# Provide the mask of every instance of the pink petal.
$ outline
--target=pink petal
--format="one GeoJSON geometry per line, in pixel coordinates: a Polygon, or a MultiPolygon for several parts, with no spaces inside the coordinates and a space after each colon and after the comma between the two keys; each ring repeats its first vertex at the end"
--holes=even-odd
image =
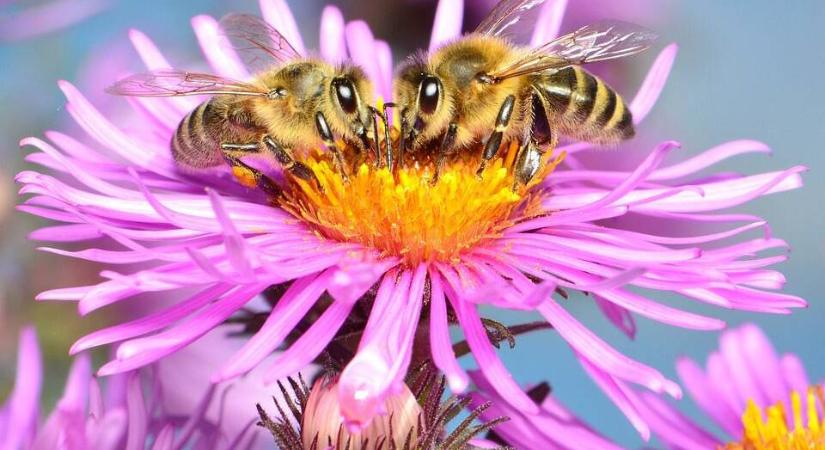
{"type": "Polygon", "coordinates": [[[75,354],[90,348],[124,340],[143,335],[161,329],[187,317],[216,298],[228,292],[231,286],[227,285],[215,285],[183,301],[177,303],[170,307],[138,319],[99,330],[89,334],[77,340],[70,349],[70,354],[75,354]]]}
{"type": "Polygon", "coordinates": [[[635,392],[613,376],[596,366],[593,361],[580,356],[579,360],[585,370],[601,389],[614,402],[640,434],[642,438],[647,442],[650,438],[650,429],[641,414],[639,404],[641,403],[635,392]]]}
{"type": "Polygon", "coordinates": [[[285,0],[260,0],[259,5],[265,20],[281,33],[298,53],[302,55],[306,55],[306,51],[299,29],[290,9],[285,0]]]}
{"type": "Polygon", "coordinates": [[[202,336],[215,327],[222,323],[235,312],[264,289],[267,285],[252,285],[245,287],[241,287],[221,298],[191,317],[190,320],[152,336],[127,341],[120,345],[117,352],[117,359],[106,364],[98,370],[98,375],[102,376],[131,370],[153,362],[182,348],[202,336]]]}
{"type": "Polygon", "coordinates": [[[675,44],[670,44],[660,52],[653,64],[635,97],[631,102],[629,107],[633,115],[634,123],[638,124],[646,117],[658,99],[667,81],[678,51],[678,46],[675,44]]]}
{"type": "Polygon", "coordinates": [[[144,450],[147,436],[147,426],[148,428],[146,406],[144,401],[141,383],[141,379],[138,372],[134,372],[129,375],[127,393],[128,426],[126,450],[144,450]]]}
{"type": "Polygon", "coordinates": [[[429,47],[429,51],[432,52],[444,44],[458,38],[461,34],[463,18],[464,0],[439,0],[435,15],[429,47]]]}
{"type": "Polygon", "coordinates": [[[322,12],[320,31],[320,53],[325,60],[332,63],[339,63],[343,61],[347,58],[347,52],[345,34],[345,23],[343,15],[339,9],[332,5],[327,5],[322,12]]]}
{"type": "Polygon", "coordinates": [[[391,272],[384,277],[356,354],[341,373],[338,394],[342,414],[350,431],[357,431],[368,425],[375,414],[384,414],[383,407],[387,396],[399,389],[411,360],[413,342],[419,320],[427,271],[426,266],[420,265],[413,274],[408,271],[402,272],[395,285],[395,274],[391,272]]]}
{"type": "Polygon", "coordinates": [[[741,424],[739,417],[742,411],[734,411],[727,402],[721,401],[722,396],[699,366],[693,360],[682,358],[677,361],[676,369],[681,380],[692,399],[707,414],[726,431],[734,436],[738,436],[741,429],[741,424]]]}
{"type": "Polygon", "coordinates": [[[430,312],[430,345],[434,364],[444,373],[452,392],[458,394],[464,392],[469,382],[467,373],[462,369],[455,356],[450,336],[445,299],[441,277],[437,272],[430,272],[431,289],[430,312]]]}
{"type": "Polygon", "coordinates": [[[258,332],[250,338],[240,350],[236,352],[213,378],[212,382],[218,382],[233,378],[249,371],[277,348],[314,304],[325,290],[332,275],[332,271],[326,271],[318,275],[308,276],[294,282],[279,300],[258,332]]]}
{"type": "Polygon", "coordinates": [[[480,370],[488,381],[492,383],[498,394],[512,405],[527,414],[537,414],[538,408],[534,402],[529,398],[515,381],[497,354],[489,339],[476,310],[476,306],[469,303],[459,294],[461,287],[450,284],[445,285],[449,299],[457,315],[468,344],[480,370]]]}
{"type": "Polygon", "coordinates": [[[567,0],[552,0],[546,2],[542,7],[541,11],[536,23],[530,44],[533,47],[537,47],[551,41],[559,36],[559,31],[564,17],[567,4],[567,0]]]}
{"type": "Polygon", "coordinates": [[[668,403],[658,396],[650,393],[641,393],[640,397],[641,403],[640,408],[643,419],[650,427],[655,435],[671,447],[687,450],[702,450],[719,447],[722,443],[717,438],[684,415],[675,407],[668,403]]]}
{"type": "Polygon", "coordinates": [[[606,318],[621,331],[631,339],[634,339],[636,334],[637,328],[635,320],[630,312],[626,309],[611,302],[605,300],[599,296],[594,296],[594,301],[606,318]]]}
{"type": "MultiPolygon", "coordinates": [[[[666,392],[672,396],[677,398],[681,396],[681,391],[675,383],[667,379],[656,370],[631,359],[621,354],[599,338],[570,315],[567,311],[552,300],[547,300],[537,309],[554,328],[571,346],[575,351],[592,364],[615,377],[640,384],[656,392],[666,392]]],[[[549,292],[547,292],[545,298],[549,297],[549,292]]]]}
{"type": "Polygon", "coordinates": [[[204,55],[215,73],[222,76],[237,80],[244,80],[250,77],[243,63],[233,49],[227,38],[221,34],[218,22],[212,17],[205,15],[199,15],[192,18],[191,23],[204,55]]]}
{"type": "Polygon", "coordinates": [[[36,334],[33,327],[26,327],[21,331],[18,346],[18,359],[14,387],[6,403],[0,409],[4,414],[0,418],[0,427],[4,432],[4,436],[0,436],[0,442],[3,448],[15,449],[28,447],[34,437],[37,425],[38,415],[38,407],[42,381],[42,358],[36,334]]]}

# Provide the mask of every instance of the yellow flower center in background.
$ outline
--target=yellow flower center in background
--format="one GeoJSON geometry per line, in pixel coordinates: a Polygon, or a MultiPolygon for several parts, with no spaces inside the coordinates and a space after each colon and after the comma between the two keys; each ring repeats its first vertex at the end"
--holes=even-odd
{"type": "Polygon", "coordinates": [[[480,150],[471,156],[455,155],[443,166],[437,183],[432,183],[434,165],[429,157],[418,161],[405,155],[405,165],[391,172],[385,167],[376,167],[371,163],[358,164],[345,181],[327,155],[310,155],[302,161],[313,170],[323,189],[319,190],[315,184],[291,177],[281,203],[282,207],[310,225],[323,237],[340,241],[358,243],[381,250],[385,255],[399,256],[408,267],[427,261],[455,262],[463,251],[497,235],[501,230],[519,220],[541,214],[540,196],[530,190],[560,163],[564,156],[552,157],[550,150],[544,155],[544,167],[528,185],[514,189],[513,162],[517,148],[513,144],[504,155],[489,164],[482,177],[477,177],[480,150]]]}
{"type": "Polygon", "coordinates": [[[803,403],[799,393],[793,392],[791,398],[793,426],[789,428],[787,415],[784,406],[781,402],[765,408],[765,414],[753,401],[749,401],[742,419],[744,428],[744,437],[741,442],[728,444],[724,449],[735,450],[825,450],[825,417],[820,421],[817,405],[821,408],[825,408],[825,397],[822,386],[809,388],[804,406],[807,413],[807,420],[803,421],[802,415],[803,403]]]}

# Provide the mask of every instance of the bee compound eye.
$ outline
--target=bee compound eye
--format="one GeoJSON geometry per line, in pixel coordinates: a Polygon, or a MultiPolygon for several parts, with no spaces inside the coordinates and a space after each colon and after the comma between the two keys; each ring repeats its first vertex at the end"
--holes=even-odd
{"type": "Polygon", "coordinates": [[[419,107],[421,111],[427,114],[432,114],[436,110],[440,96],[440,82],[436,77],[430,76],[426,76],[422,79],[419,91],[419,107]]]}
{"type": "Polygon", "coordinates": [[[339,104],[346,114],[354,114],[357,110],[357,101],[354,87],[351,81],[343,78],[334,80],[333,85],[339,104]]]}

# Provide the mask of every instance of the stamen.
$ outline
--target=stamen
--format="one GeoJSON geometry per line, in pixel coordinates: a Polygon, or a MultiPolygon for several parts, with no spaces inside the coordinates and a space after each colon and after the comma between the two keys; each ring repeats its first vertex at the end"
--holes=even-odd
{"type": "MultiPolygon", "coordinates": [[[[318,178],[322,191],[312,184],[288,174],[288,184],[280,201],[282,207],[310,225],[323,237],[344,242],[356,242],[400,258],[408,265],[431,261],[456,262],[462,253],[498,235],[501,230],[517,221],[543,214],[539,201],[546,192],[532,189],[562,161],[563,155],[551,157],[552,151],[546,151],[542,170],[529,185],[513,189],[513,161],[517,146],[514,142],[501,156],[491,161],[483,178],[476,177],[481,148],[476,152],[467,151],[451,156],[445,164],[438,183],[431,183],[435,170],[435,156],[425,148],[409,154],[393,167],[390,156],[385,167],[377,167],[373,162],[365,161],[352,169],[347,183],[338,172],[329,154],[319,152],[304,157],[304,162],[318,178]]],[[[385,150],[394,147],[401,135],[396,129],[385,127],[385,150]]],[[[346,156],[355,158],[354,150],[341,146],[346,156]]],[[[387,121],[385,108],[382,112],[382,121],[387,121]]]]}
{"type": "Polygon", "coordinates": [[[817,386],[809,388],[805,398],[807,421],[803,421],[802,412],[803,408],[801,395],[795,391],[790,395],[792,428],[789,430],[789,418],[785,410],[785,405],[780,402],[765,408],[767,420],[763,419],[762,410],[753,401],[749,401],[742,418],[744,430],[742,442],[729,443],[724,448],[730,450],[781,450],[814,449],[825,448],[825,420],[820,421],[819,409],[825,408],[825,399],[822,386],[817,386]]]}

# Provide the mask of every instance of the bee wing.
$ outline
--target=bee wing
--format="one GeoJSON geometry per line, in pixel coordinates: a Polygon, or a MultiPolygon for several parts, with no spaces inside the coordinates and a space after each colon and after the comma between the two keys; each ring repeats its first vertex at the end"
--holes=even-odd
{"type": "Polygon", "coordinates": [[[170,69],[132,75],[117,82],[106,88],[106,92],[115,95],[151,97],[228,94],[241,95],[264,95],[268,93],[259,88],[250,84],[213,75],[170,69]]]}
{"type": "Polygon", "coordinates": [[[637,25],[616,21],[604,21],[588,25],[531,50],[526,56],[488,75],[495,79],[503,79],[548,70],[625,57],[639,53],[649,48],[658,35],[637,25]]]}
{"type": "Polygon", "coordinates": [[[234,47],[242,57],[249,68],[258,71],[270,68],[274,65],[279,65],[291,60],[302,57],[281,33],[260,17],[247,14],[233,13],[225,16],[220,20],[219,24],[223,34],[227,36],[234,47]]]}
{"type": "Polygon", "coordinates": [[[509,37],[516,43],[527,42],[523,39],[532,33],[541,9],[540,7],[546,0],[501,0],[496,6],[479,25],[476,29],[476,33],[494,36],[509,37]]]}

